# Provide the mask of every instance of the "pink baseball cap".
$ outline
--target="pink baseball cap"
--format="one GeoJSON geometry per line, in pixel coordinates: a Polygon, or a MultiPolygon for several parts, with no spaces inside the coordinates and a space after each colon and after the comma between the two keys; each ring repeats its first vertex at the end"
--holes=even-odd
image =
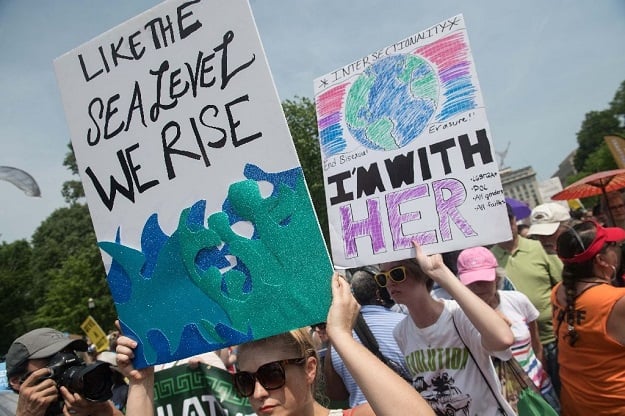
{"type": "Polygon", "coordinates": [[[496,259],[489,249],[480,246],[463,250],[459,255],[457,261],[458,277],[465,286],[478,281],[494,281],[496,278],[496,269],[498,266],[496,259]]]}

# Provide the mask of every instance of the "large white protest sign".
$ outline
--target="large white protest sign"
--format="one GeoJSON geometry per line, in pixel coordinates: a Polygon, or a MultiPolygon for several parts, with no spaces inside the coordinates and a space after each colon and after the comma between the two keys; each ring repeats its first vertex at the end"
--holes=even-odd
{"type": "Polygon", "coordinates": [[[315,92],[333,259],[336,266],[350,267],[403,259],[412,256],[412,241],[417,240],[427,252],[443,252],[508,240],[510,236],[504,198],[490,132],[462,15],[461,14],[380,50],[315,80],[315,92]]]}
{"type": "Polygon", "coordinates": [[[111,290],[125,333],[139,341],[136,366],[161,363],[282,332],[324,320],[329,305],[331,265],[247,0],[167,1],[55,60],[55,67],[78,165],[111,290]]]}

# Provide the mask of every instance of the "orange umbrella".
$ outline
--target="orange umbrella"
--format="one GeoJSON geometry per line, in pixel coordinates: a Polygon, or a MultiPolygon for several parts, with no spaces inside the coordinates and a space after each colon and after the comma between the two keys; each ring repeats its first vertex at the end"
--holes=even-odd
{"type": "MultiPolygon", "coordinates": [[[[616,169],[607,171],[599,172],[585,177],[568,186],[561,191],[552,196],[552,200],[570,200],[584,198],[592,196],[601,195],[605,197],[607,193],[625,188],[625,169],[616,169]]],[[[611,211],[609,213],[611,222],[613,225],[613,220],[611,211]]]]}
{"type": "Polygon", "coordinates": [[[596,173],[583,178],[566,187],[561,191],[552,196],[552,200],[566,200],[579,199],[607,193],[625,188],[625,169],[617,169],[615,170],[605,171],[596,173]]]}

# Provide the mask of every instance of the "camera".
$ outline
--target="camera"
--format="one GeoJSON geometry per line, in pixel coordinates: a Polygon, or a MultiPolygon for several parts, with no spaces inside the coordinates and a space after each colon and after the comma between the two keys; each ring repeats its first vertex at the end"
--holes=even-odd
{"type": "Polygon", "coordinates": [[[60,352],[51,358],[47,367],[51,373],[49,377],[55,381],[59,386],[65,386],[71,393],[77,393],[87,400],[95,402],[102,402],[106,401],[112,397],[112,387],[113,383],[112,376],[109,363],[99,362],[86,365],[74,353],[60,352]]]}

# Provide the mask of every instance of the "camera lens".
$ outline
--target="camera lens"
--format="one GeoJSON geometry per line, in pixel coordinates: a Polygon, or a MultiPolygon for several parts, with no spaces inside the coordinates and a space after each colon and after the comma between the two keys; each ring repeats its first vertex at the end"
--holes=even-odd
{"type": "Polygon", "coordinates": [[[64,373],[62,377],[61,384],[66,386],[70,390],[79,394],[88,400],[96,402],[102,402],[112,398],[112,376],[109,364],[100,362],[84,366],[76,366],[68,368],[64,373]]]}

